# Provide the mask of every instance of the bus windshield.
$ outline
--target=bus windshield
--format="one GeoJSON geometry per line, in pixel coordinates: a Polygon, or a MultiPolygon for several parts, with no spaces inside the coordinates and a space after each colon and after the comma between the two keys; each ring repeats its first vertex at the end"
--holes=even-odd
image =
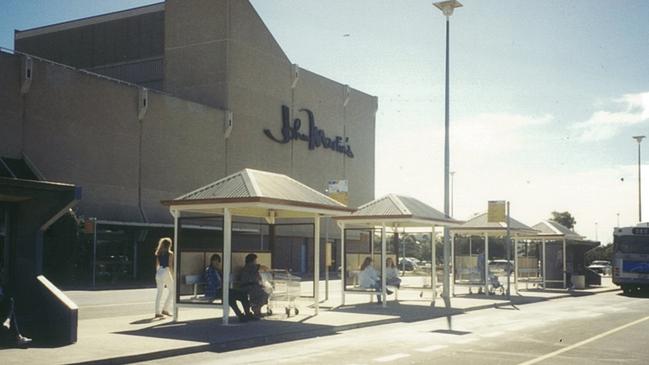
{"type": "Polygon", "coordinates": [[[615,242],[616,251],[621,253],[632,254],[649,254],[649,236],[617,236],[615,242]]]}

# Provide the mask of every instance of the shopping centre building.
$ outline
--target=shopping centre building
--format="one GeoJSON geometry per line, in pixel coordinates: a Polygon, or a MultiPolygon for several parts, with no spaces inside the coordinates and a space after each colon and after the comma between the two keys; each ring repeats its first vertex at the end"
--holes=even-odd
{"type": "MultiPolygon", "coordinates": [[[[15,51],[0,51],[0,179],[27,179],[72,184],[82,191],[75,206],[44,230],[42,244],[44,274],[63,285],[119,285],[131,283],[153,283],[153,247],[158,238],[172,233],[169,209],[160,203],[246,168],[283,173],[323,193],[329,180],[347,180],[349,204],[352,208],[374,199],[375,117],[378,105],[377,98],[297,66],[289,59],[248,0],[168,0],[163,3],[15,32],[15,51]]],[[[309,227],[283,229],[281,240],[270,246],[261,222],[247,221],[236,226],[233,250],[269,252],[275,264],[299,272],[311,271],[312,232],[309,227]]],[[[187,223],[187,249],[203,256],[218,246],[222,236],[219,225],[198,221],[187,223]]],[[[0,193],[0,212],[7,217],[2,223],[10,227],[14,201],[0,193]]],[[[3,262],[16,256],[8,234],[3,235],[3,262]]],[[[338,238],[332,223],[321,232],[338,238]]]]}

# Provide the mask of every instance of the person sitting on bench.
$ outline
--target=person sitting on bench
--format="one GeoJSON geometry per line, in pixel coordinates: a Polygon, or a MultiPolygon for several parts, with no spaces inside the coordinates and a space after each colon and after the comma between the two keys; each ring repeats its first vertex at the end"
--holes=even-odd
{"type": "Polygon", "coordinates": [[[19,346],[25,346],[33,342],[30,338],[23,336],[20,332],[17,321],[14,308],[15,306],[14,299],[4,292],[3,281],[2,268],[0,265],[0,328],[4,331],[8,332],[15,344],[19,346]]]}
{"type": "MultiPolygon", "coordinates": [[[[381,281],[377,271],[373,268],[372,264],[372,260],[370,257],[366,257],[361,265],[359,275],[358,273],[359,287],[366,289],[373,289],[377,292],[381,292],[381,281]]],[[[377,294],[377,300],[379,304],[383,302],[380,294],[377,294]]],[[[392,291],[386,289],[386,293],[389,295],[393,293],[392,291]]]]}
{"type": "Polygon", "coordinates": [[[386,260],[386,285],[395,287],[398,289],[400,288],[401,280],[399,277],[399,271],[395,264],[394,260],[389,256],[386,260]]]}
{"type": "MultiPolygon", "coordinates": [[[[208,300],[212,301],[218,298],[222,298],[222,292],[221,257],[217,254],[213,254],[210,258],[210,265],[207,266],[204,273],[206,283],[205,296],[208,300]]],[[[233,310],[241,322],[245,322],[250,319],[255,318],[250,311],[250,303],[246,294],[241,291],[234,289],[229,289],[229,305],[233,310]],[[236,301],[240,302],[244,310],[243,314],[237,305],[236,301]]]]}

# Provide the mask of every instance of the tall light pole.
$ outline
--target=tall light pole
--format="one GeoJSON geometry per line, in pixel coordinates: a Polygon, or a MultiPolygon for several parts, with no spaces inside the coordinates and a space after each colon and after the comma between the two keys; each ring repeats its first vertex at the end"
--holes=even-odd
{"type": "MultiPolygon", "coordinates": [[[[450,159],[449,136],[449,44],[450,24],[449,17],[453,14],[454,9],[463,6],[458,0],[449,0],[434,3],[433,5],[442,11],[446,19],[446,60],[445,65],[446,69],[445,76],[445,129],[444,172],[444,212],[446,216],[450,216],[449,211],[450,206],[449,201],[449,174],[450,159]]],[[[450,259],[450,244],[448,227],[444,227],[444,271],[443,296],[447,305],[450,305],[450,282],[449,277],[450,273],[449,269],[450,259]]]]}
{"type": "Polygon", "coordinates": [[[639,222],[642,222],[642,203],[641,198],[642,200],[641,178],[641,143],[645,136],[633,136],[633,138],[637,141],[638,145],[638,196],[639,222]]]}

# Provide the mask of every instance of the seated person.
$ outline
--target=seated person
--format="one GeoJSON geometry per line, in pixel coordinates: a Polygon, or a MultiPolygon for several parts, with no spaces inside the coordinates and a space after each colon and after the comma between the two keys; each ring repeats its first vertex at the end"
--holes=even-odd
{"type": "MultiPolygon", "coordinates": [[[[359,275],[358,273],[359,287],[366,289],[374,289],[378,292],[381,292],[381,280],[377,272],[372,265],[372,260],[370,257],[366,257],[361,265],[359,275]]],[[[377,295],[377,300],[380,304],[382,301],[381,295],[377,295]]],[[[392,294],[391,290],[385,290],[388,295],[392,294]]]]}
{"type": "Polygon", "coordinates": [[[2,269],[0,266],[0,330],[3,332],[7,332],[16,345],[21,346],[26,346],[33,341],[29,338],[21,335],[18,325],[14,309],[14,299],[4,292],[2,269]]]}
{"type": "Polygon", "coordinates": [[[401,280],[399,277],[399,271],[396,266],[394,260],[389,256],[386,260],[386,285],[392,286],[400,289],[401,280]]]}
{"type": "Polygon", "coordinates": [[[269,295],[271,291],[270,289],[264,286],[260,271],[268,271],[267,267],[257,264],[257,254],[252,253],[245,256],[245,265],[242,269],[239,276],[239,288],[249,296],[251,306],[254,314],[257,318],[261,316],[261,308],[268,303],[269,295]]]}
{"type": "MultiPolygon", "coordinates": [[[[205,296],[208,300],[212,301],[222,297],[221,257],[217,254],[213,254],[210,258],[210,265],[207,266],[204,274],[206,283],[205,296]]],[[[250,313],[250,304],[246,294],[236,289],[229,289],[229,305],[242,323],[253,318],[252,313],[250,313]],[[244,310],[243,314],[235,302],[240,302],[244,310]]]]}

